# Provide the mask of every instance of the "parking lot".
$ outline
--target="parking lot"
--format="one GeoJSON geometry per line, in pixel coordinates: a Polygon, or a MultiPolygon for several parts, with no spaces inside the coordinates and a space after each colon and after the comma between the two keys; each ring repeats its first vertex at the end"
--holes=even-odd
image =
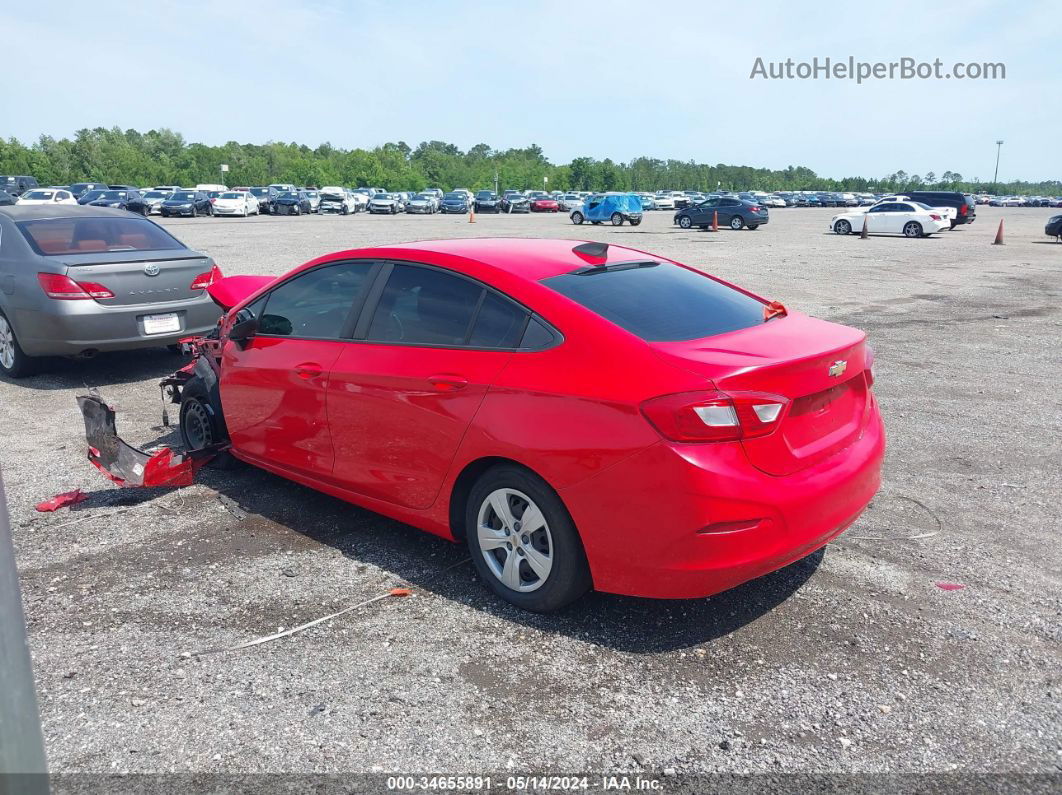
{"type": "Polygon", "coordinates": [[[978,207],[977,223],[925,239],[839,237],[826,231],[833,209],[772,209],[770,223],[756,231],[678,231],[669,212],[648,213],[640,227],[573,226],[563,214],[520,216],[336,216],[178,219],[159,221],[188,245],[212,255],[225,273],[277,273],[326,252],[396,241],[461,236],[553,236],[629,245],[695,265],[803,312],[865,329],[876,352],[876,385],[890,442],[882,490],[864,516],[826,550],[776,573],[707,600],[665,603],[593,593],[559,616],[525,614],[492,597],[476,581],[464,549],[258,470],[203,470],[196,486],[172,491],[117,490],[88,464],[75,395],[94,387],[118,409],[118,431],[132,443],[178,442],[162,425],[158,381],[181,363],[164,349],[56,361],[44,375],[0,384],[3,472],[12,516],[49,761],[53,771],[576,771],[1054,772],[1062,771],[1062,591],[1058,537],[1062,523],[1061,246],[1043,235],[1043,223],[1058,210],[978,207]],[[235,651],[195,655],[291,627],[380,595],[397,586],[411,587],[411,597],[383,599],[286,638],[235,651]],[[89,501],[53,514],[35,513],[36,502],[77,487],[90,494],[89,501]],[[1006,220],[1006,246],[991,246],[1000,217],[1006,220]]]}

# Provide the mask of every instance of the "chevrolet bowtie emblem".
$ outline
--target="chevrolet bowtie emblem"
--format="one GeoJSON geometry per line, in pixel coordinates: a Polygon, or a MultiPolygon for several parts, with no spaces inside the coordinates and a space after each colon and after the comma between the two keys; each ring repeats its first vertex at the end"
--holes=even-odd
{"type": "Polygon", "coordinates": [[[844,359],[836,361],[829,367],[828,372],[829,376],[834,377],[839,377],[846,371],[847,363],[844,359]]]}

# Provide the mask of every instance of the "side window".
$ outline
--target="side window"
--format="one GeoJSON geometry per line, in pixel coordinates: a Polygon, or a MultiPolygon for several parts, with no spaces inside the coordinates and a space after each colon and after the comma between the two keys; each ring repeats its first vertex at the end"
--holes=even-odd
{"type": "Polygon", "coordinates": [[[266,335],[329,339],[340,339],[353,305],[367,288],[373,263],[365,262],[348,262],[314,268],[285,283],[270,292],[259,320],[259,333],[266,335]]]}
{"type": "Polygon", "coordinates": [[[541,350],[550,346],[556,341],[556,337],[552,331],[543,323],[538,318],[532,317],[528,323],[520,342],[519,348],[523,350],[530,350],[532,351],[541,350]]]}
{"type": "Polygon", "coordinates": [[[456,346],[464,345],[469,332],[469,326],[484,288],[470,281],[434,268],[399,264],[394,266],[374,312],[366,339],[373,341],[456,346]]]}
{"type": "Polygon", "coordinates": [[[473,347],[506,348],[513,348],[517,347],[527,321],[527,312],[507,299],[488,291],[480,307],[468,344],[473,347]]]}

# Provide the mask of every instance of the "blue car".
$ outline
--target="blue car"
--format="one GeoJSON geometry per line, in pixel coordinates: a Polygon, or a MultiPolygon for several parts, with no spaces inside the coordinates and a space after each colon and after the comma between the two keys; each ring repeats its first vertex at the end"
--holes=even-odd
{"type": "Polygon", "coordinates": [[[600,224],[606,221],[610,222],[613,226],[621,226],[625,220],[632,226],[640,225],[642,218],[642,206],[640,198],[636,195],[625,193],[609,193],[607,194],[590,196],[581,206],[571,210],[570,217],[574,224],[579,225],[585,221],[589,221],[594,224],[600,224]]]}

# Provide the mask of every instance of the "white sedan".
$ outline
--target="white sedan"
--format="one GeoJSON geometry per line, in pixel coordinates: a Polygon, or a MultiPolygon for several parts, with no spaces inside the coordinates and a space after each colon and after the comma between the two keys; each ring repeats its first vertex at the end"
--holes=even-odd
{"type": "Polygon", "coordinates": [[[662,192],[656,194],[655,199],[657,209],[675,209],[675,204],[674,199],[670,192],[662,192]]]}
{"type": "Polygon", "coordinates": [[[866,219],[868,234],[901,234],[907,237],[924,237],[941,231],[950,227],[950,221],[936,209],[919,202],[909,201],[883,201],[867,209],[856,209],[835,215],[830,223],[830,229],[838,234],[843,235],[860,232],[866,219]]]}
{"type": "Polygon", "coordinates": [[[213,211],[215,216],[222,215],[233,215],[245,217],[259,214],[259,202],[257,197],[247,191],[227,191],[219,194],[213,202],[213,211]]]}
{"type": "Polygon", "coordinates": [[[57,204],[62,205],[77,205],[78,203],[69,190],[49,188],[47,189],[35,189],[27,191],[20,196],[16,202],[20,205],[53,205],[57,204]]]}
{"type": "MultiPolygon", "coordinates": [[[[949,222],[949,226],[952,226],[957,216],[957,209],[953,207],[935,206],[931,208],[945,217],[949,222]]],[[[903,195],[896,195],[894,196],[885,196],[876,203],[893,202],[911,202],[910,197],[903,195]]]]}

